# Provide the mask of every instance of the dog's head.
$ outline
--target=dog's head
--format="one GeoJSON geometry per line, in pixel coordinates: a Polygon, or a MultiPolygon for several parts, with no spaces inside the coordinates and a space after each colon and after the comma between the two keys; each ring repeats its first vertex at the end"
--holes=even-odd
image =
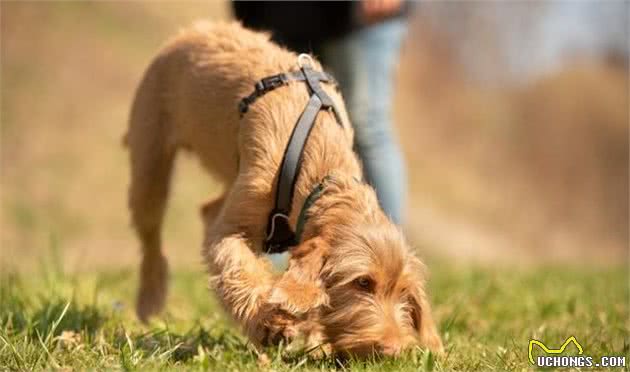
{"type": "Polygon", "coordinates": [[[292,255],[289,270],[296,277],[321,284],[321,299],[310,303],[322,304],[317,309],[325,337],[335,352],[362,357],[375,354],[395,356],[411,345],[419,344],[437,352],[443,348],[431,314],[430,305],[424,290],[424,265],[410,250],[398,228],[388,222],[374,226],[355,227],[341,239],[327,239],[319,237],[308,240],[295,249],[292,255]]]}

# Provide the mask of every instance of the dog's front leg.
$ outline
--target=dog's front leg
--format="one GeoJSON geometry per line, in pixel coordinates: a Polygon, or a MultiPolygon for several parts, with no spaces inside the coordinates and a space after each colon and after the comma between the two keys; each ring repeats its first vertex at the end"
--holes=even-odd
{"type": "Polygon", "coordinates": [[[277,304],[272,304],[269,300],[273,285],[273,277],[268,261],[255,255],[248,245],[248,241],[239,234],[209,236],[205,246],[205,255],[212,277],[212,284],[220,300],[236,321],[241,324],[249,338],[258,346],[276,344],[283,339],[287,341],[293,338],[297,332],[295,317],[282,310],[277,304]]]}
{"type": "Polygon", "coordinates": [[[225,201],[225,196],[221,196],[214,199],[209,200],[202,205],[200,209],[200,214],[206,226],[211,226],[216,219],[225,201]]]}

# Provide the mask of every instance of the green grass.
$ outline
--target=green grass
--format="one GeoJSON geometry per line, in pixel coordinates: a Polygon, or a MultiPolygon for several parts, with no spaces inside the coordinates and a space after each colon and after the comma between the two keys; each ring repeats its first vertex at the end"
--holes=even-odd
{"type": "MultiPolygon", "coordinates": [[[[201,268],[173,272],[167,313],[149,326],[139,324],[132,313],[136,273],[130,270],[89,274],[64,275],[61,264],[47,264],[35,275],[2,274],[0,288],[0,370],[27,370],[69,367],[75,370],[96,369],[153,370],[157,369],[210,370],[254,370],[260,368],[257,357],[241,334],[228,321],[207,289],[206,280],[201,268]]],[[[288,351],[281,347],[267,350],[271,362],[263,368],[275,371],[345,369],[373,371],[462,370],[529,370],[527,348],[530,337],[539,339],[552,348],[558,347],[570,336],[575,336],[584,348],[585,355],[629,355],[628,277],[626,269],[583,270],[554,267],[520,270],[456,267],[438,261],[430,263],[433,272],[430,284],[435,310],[447,349],[446,354],[440,357],[416,348],[397,360],[354,361],[341,365],[331,358],[315,360],[300,352],[288,351]]]]}

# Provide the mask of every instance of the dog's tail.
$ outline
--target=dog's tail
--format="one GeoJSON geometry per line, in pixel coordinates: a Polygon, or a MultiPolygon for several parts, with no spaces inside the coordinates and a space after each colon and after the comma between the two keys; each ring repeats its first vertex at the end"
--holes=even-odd
{"type": "Polygon", "coordinates": [[[143,255],[137,306],[137,312],[140,319],[144,320],[161,310],[165,302],[167,283],[167,263],[161,251],[161,228],[167,200],[176,148],[169,143],[169,132],[170,124],[164,108],[164,101],[160,82],[161,74],[160,60],[156,59],[147,71],[136,93],[130,116],[128,131],[123,140],[125,145],[129,148],[131,168],[131,181],[128,201],[134,227],[141,241],[143,255]]]}

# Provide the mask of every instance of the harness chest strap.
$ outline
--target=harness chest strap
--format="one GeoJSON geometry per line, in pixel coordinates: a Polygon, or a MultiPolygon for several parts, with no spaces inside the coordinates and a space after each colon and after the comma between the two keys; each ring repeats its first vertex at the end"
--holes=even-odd
{"type": "MultiPolygon", "coordinates": [[[[247,112],[249,106],[258,98],[268,92],[286,84],[290,81],[298,81],[306,83],[310,97],[291,134],[280,166],[275,198],[275,205],[268,218],[267,235],[265,242],[265,252],[270,253],[277,253],[285,251],[290,247],[298,244],[304,219],[300,218],[296,230],[300,230],[298,235],[291,230],[289,223],[289,216],[295,187],[301,166],[305,144],[313,127],[318,113],[322,110],[332,110],[339,125],[343,126],[340,114],[333,101],[321,87],[320,82],[334,82],[333,78],[325,72],[318,72],[313,70],[310,63],[302,64],[300,60],[307,58],[310,62],[310,55],[300,55],[297,60],[301,70],[293,72],[276,75],[263,79],[255,85],[255,91],[240,102],[239,109],[242,116],[247,112]]],[[[305,211],[303,206],[300,217],[305,211]]]]}

